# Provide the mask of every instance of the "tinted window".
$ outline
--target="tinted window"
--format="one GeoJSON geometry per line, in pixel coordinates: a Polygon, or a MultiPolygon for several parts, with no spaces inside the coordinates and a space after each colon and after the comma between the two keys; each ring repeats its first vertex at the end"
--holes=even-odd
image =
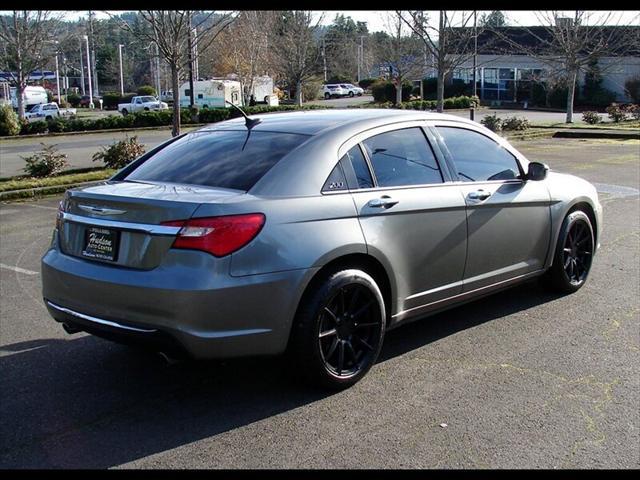
{"type": "Polygon", "coordinates": [[[339,191],[347,189],[347,183],[340,162],[334,168],[329,176],[322,189],[323,192],[339,191]]]}
{"type": "Polygon", "coordinates": [[[517,162],[514,156],[493,140],[479,133],[470,130],[452,127],[437,127],[440,134],[453,159],[461,181],[505,180],[518,178],[520,174],[517,162]]]}
{"type": "Polygon", "coordinates": [[[254,131],[248,137],[247,130],[240,131],[194,132],[168,145],[143,163],[126,177],[125,180],[155,181],[201,185],[235,189],[247,191],[274,165],[288,153],[309,138],[305,135],[254,131]]]}
{"type": "Polygon", "coordinates": [[[342,164],[348,183],[349,189],[368,188],[373,188],[374,184],[368,166],[360,148],[357,144],[347,152],[342,158],[340,162],[342,164]]]}
{"type": "Polygon", "coordinates": [[[371,161],[373,170],[377,180],[378,186],[382,187],[442,183],[443,179],[433,153],[423,133],[420,128],[409,128],[388,132],[369,138],[363,142],[371,161]]]}

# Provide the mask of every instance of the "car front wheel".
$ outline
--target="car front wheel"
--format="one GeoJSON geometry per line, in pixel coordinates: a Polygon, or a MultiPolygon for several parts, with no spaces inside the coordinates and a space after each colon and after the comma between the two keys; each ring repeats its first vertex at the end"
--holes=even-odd
{"type": "Polygon", "coordinates": [[[333,272],[326,276],[303,298],[294,323],[290,347],[294,367],[299,375],[313,384],[332,389],[342,389],[347,388],[359,381],[373,365],[378,357],[382,346],[386,324],[386,317],[383,297],[374,279],[364,271],[357,269],[346,269],[333,272]]]}
{"type": "Polygon", "coordinates": [[[324,96],[325,100],[329,100],[331,96],[329,93],[325,93],[324,96]]]}
{"type": "Polygon", "coordinates": [[[567,215],[562,225],[554,255],[553,263],[543,278],[546,285],[556,291],[564,293],[573,293],[582,287],[586,281],[591,267],[595,244],[592,224],[587,214],[580,210],[575,210],[567,215]]]}

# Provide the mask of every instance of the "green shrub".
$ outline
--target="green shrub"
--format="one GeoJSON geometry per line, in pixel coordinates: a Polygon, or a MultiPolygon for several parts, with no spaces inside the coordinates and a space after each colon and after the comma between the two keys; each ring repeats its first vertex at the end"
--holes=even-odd
{"type": "Polygon", "coordinates": [[[17,135],[20,133],[21,127],[18,117],[10,105],[4,105],[0,107],[0,136],[8,136],[17,135]]]}
{"type": "Polygon", "coordinates": [[[211,108],[209,109],[204,109],[200,112],[199,117],[200,122],[205,123],[213,123],[225,120],[229,118],[229,110],[225,108],[211,108]]]}
{"type": "Polygon", "coordinates": [[[154,87],[149,85],[144,85],[140,87],[139,87],[137,91],[137,95],[143,96],[150,95],[154,96],[156,95],[156,91],[154,87]]]}
{"type": "Polygon", "coordinates": [[[640,103],[640,76],[637,76],[630,78],[625,81],[625,89],[624,87],[625,94],[629,96],[634,104],[640,103]]]}
{"type": "Polygon", "coordinates": [[[560,86],[554,88],[549,92],[548,99],[549,105],[551,108],[562,109],[566,109],[567,105],[568,88],[560,86]]]}
{"type": "Polygon", "coordinates": [[[139,143],[136,136],[135,136],[115,143],[107,147],[103,146],[100,151],[95,153],[92,157],[92,161],[102,161],[109,168],[120,169],[124,167],[140,156],[145,153],[145,149],[143,145],[139,143]]]}
{"type": "Polygon", "coordinates": [[[500,132],[502,129],[502,120],[498,117],[496,113],[492,115],[488,115],[483,118],[480,123],[490,130],[496,132],[500,132]]]}
{"type": "Polygon", "coordinates": [[[113,110],[117,109],[118,103],[121,103],[121,98],[119,93],[115,92],[106,92],[103,96],[103,105],[104,109],[109,110],[113,110]]]}
{"type": "Polygon", "coordinates": [[[526,118],[519,118],[514,116],[507,118],[502,121],[502,130],[515,131],[522,131],[526,130],[531,126],[526,118]]]}
{"type": "Polygon", "coordinates": [[[20,135],[39,134],[46,133],[48,126],[46,121],[42,120],[31,122],[24,120],[21,124],[21,128],[20,135]]]}
{"type": "Polygon", "coordinates": [[[36,177],[43,177],[52,175],[62,170],[68,164],[66,160],[67,156],[66,154],[58,152],[56,145],[47,145],[41,143],[42,147],[43,147],[41,151],[37,152],[30,156],[22,157],[26,163],[24,170],[29,176],[36,177]]]}
{"type": "Polygon", "coordinates": [[[58,117],[48,121],[48,129],[49,133],[58,133],[66,131],[67,121],[61,118],[58,117]]]}
{"type": "Polygon", "coordinates": [[[369,89],[373,83],[374,83],[379,79],[371,78],[365,78],[367,79],[363,79],[358,82],[358,85],[365,90],[369,89]]]}
{"type": "Polygon", "coordinates": [[[601,119],[598,113],[594,111],[584,111],[582,115],[582,119],[585,123],[593,125],[598,123],[602,120],[601,119]]]}
{"type": "Polygon", "coordinates": [[[77,94],[70,94],[67,96],[67,100],[73,108],[78,108],[81,100],[81,96],[77,94]]]}
{"type": "Polygon", "coordinates": [[[605,109],[609,117],[616,123],[626,120],[627,116],[627,112],[619,105],[615,103],[613,103],[605,109]]]}
{"type": "Polygon", "coordinates": [[[48,89],[45,90],[47,97],[47,102],[50,103],[54,101],[54,95],[52,90],[48,89]]]}
{"type": "MultiPolygon", "coordinates": [[[[372,94],[375,102],[384,102],[389,101],[395,103],[396,99],[396,85],[390,81],[379,80],[371,85],[372,94]]],[[[402,86],[402,102],[408,101],[413,87],[409,82],[404,82],[402,86]]]]}

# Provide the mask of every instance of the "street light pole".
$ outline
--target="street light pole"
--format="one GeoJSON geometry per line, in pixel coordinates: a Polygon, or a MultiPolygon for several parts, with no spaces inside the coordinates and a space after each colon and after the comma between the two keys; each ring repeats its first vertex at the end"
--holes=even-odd
{"type": "Polygon", "coordinates": [[[474,45],[473,68],[473,96],[477,96],[477,37],[477,10],[474,10],[474,45]]]}
{"type": "Polygon", "coordinates": [[[82,41],[83,40],[79,39],[80,53],[80,69],[81,87],[82,95],[85,95],[85,90],[84,71],[83,52],[82,41]]]}
{"type": "Polygon", "coordinates": [[[55,59],[56,73],[57,93],[58,101],[58,105],[62,104],[61,103],[60,83],[59,74],[59,65],[58,54],[56,51],[55,59]]]}
{"type": "Polygon", "coordinates": [[[119,43],[119,64],[120,82],[120,86],[121,96],[124,96],[124,92],[123,73],[122,52],[122,49],[123,45],[119,43]]]}
{"type": "Polygon", "coordinates": [[[91,109],[95,108],[93,101],[92,83],[91,72],[90,54],[89,49],[89,43],[88,36],[84,34],[84,38],[86,43],[86,47],[87,73],[88,80],[89,96],[89,108],[91,109]]]}

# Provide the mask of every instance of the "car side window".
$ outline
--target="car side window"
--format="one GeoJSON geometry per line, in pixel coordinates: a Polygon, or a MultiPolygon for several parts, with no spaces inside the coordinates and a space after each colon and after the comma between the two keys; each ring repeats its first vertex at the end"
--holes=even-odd
{"type": "Polygon", "coordinates": [[[443,183],[443,178],[433,152],[422,130],[417,127],[412,127],[383,133],[369,138],[363,142],[369,156],[378,186],[383,187],[415,185],[443,183]]]}
{"type": "Polygon", "coordinates": [[[503,147],[488,137],[472,130],[454,127],[436,127],[443,139],[444,143],[452,158],[461,181],[471,182],[476,181],[509,180],[520,178],[520,171],[516,158],[503,147]]]}
{"type": "Polygon", "coordinates": [[[353,147],[341,158],[340,163],[342,165],[347,181],[349,189],[353,190],[363,188],[373,188],[374,185],[368,165],[359,145],[353,147]]]}

